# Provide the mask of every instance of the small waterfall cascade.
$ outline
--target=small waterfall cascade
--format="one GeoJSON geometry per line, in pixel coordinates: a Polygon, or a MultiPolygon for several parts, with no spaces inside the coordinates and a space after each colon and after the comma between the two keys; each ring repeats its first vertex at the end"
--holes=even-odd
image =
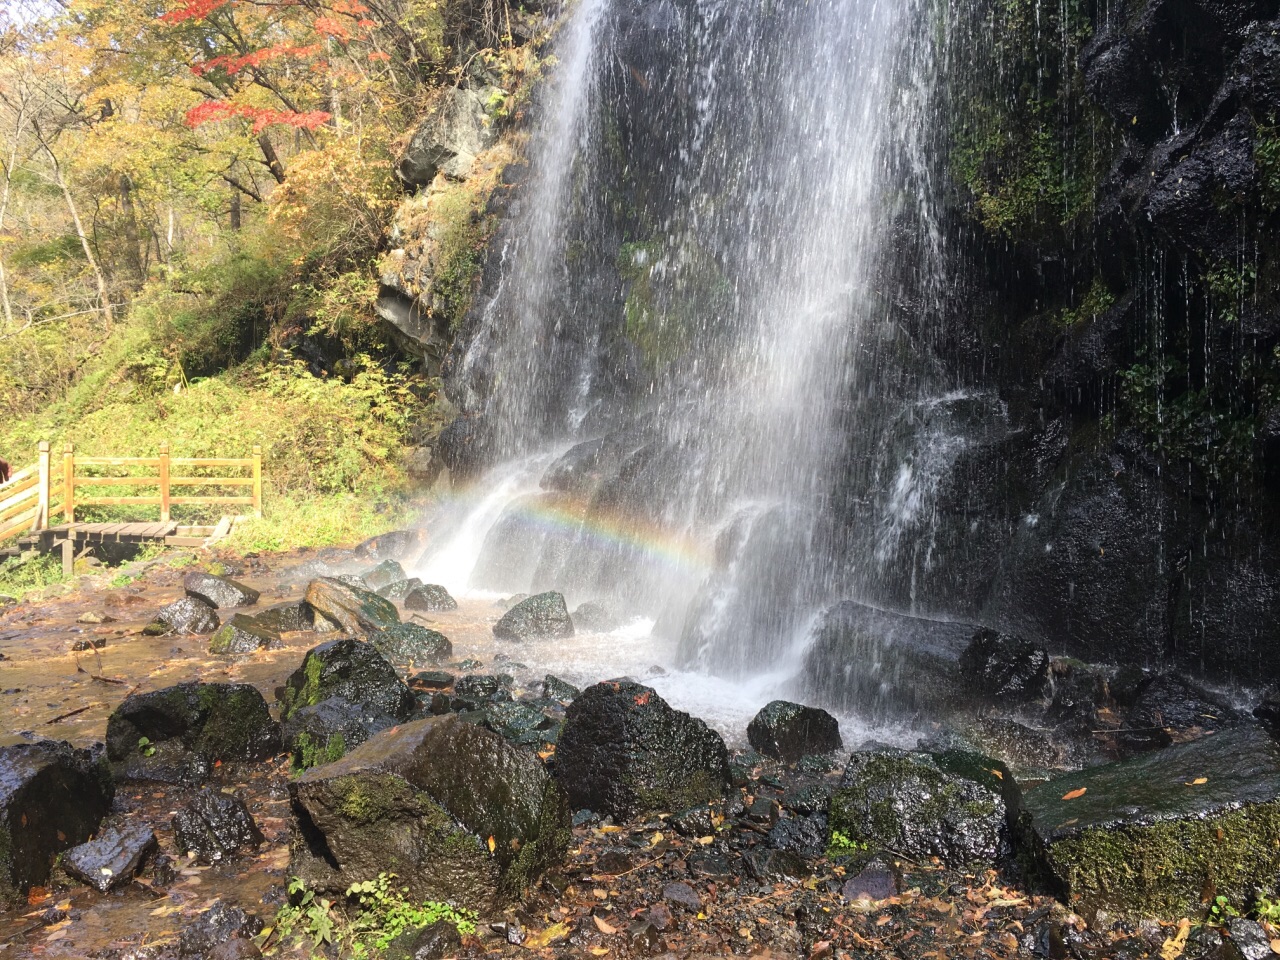
{"type": "Polygon", "coordinates": [[[777,666],[826,606],[843,598],[929,612],[917,580],[937,562],[931,503],[974,424],[1000,420],[994,398],[948,382],[932,354],[934,329],[948,291],[941,231],[935,220],[934,132],[940,110],[935,94],[946,10],[929,0],[813,0],[803,3],[684,0],[579,0],[559,32],[553,75],[544,88],[527,172],[494,253],[501,260],[456,347],[446,386],[462,412],[466,441],[487,466],[434,521],[438,546],[421,573],[454,588],[510,593],[557,589],[574,602],[601,598],[655,622],[654,631],[676,641],[682,666],[742,678],[777,666]]]}

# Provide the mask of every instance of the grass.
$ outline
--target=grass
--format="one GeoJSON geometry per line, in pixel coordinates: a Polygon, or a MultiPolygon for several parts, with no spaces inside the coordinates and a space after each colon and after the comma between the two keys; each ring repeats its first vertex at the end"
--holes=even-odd
{"type": "Polygon", "coordinates": [[[237,524],[224,546],[241,553],[282,551],[297,547],[319,547],[353,544],[411,522],[418,512],[412,503],[400,496],[387,499],[369,498],[354,494],[336,494],[314,498],[279,497],[266,501],[263,518],[244,520],[237,524]]]}

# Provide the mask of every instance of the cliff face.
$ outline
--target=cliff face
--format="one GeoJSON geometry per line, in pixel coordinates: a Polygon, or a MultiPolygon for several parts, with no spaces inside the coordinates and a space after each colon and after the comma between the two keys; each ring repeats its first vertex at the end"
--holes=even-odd
{"type": "MultiPolygon", "coordinates": [[[[1168,666],[1248,681],[1280,679],[1280,354],[1280,6],[1277,0],[1159,0],[1112,3],[976,0],[930,13],[943,25],[933,122],[923,134],[931,160],[947,286],[937,306],[895,265],[912,260],[922,232],[911,209],[899,209],[879,272],[886,313],[900,333],[877,349],[877,368],[925,363],[953,393],[909,421],[957,438],[910,538],[858,598],[913,612],[982,621],[1087,659],[1168,666]]],[[[579,173],[565,266],[574,278],[558,308],[555,344],[529,339],[529,349],[556,354],[575,377],[550,375],[540,402],[548,425],[579,380],[590,385],[580,437],[609,435],[627,455],[594,465],[592,497],[661,517],[654,491],[688,452],[652,427],[652,395],[710,357],[704,318],[729,314],[742,267],[710,246],[663,250],[664,236],[691,211],[667,186],[686,161],[682,138],[696,128],[699,61],[718,37],[691,29],[698,6],[686,0],[614,5],[594,124],[597,154],[579,173]],[[649,266],[663,254],[681,268],[660,275],[649,266]]],[[[384,282],[383,314],[442,364],[449,396],[463,412],[439,445],[454,473],[474,472],[498,455],[491,413],[504,381],[481,317],[501,291],[504,230],[497,218],[534,200],[524,194],[525,166],[483,181],[467,222],[496,237],[474,262],[475,286],[441,287],[430,256],[412,253],[425,234],[404,222],[402,254],[384,282]],[[462,320],[415,332],[414,317],[441,315],[426,290],[463,289],[471,306],[462,320]]],[[[865,550],[865,436],[837,439],[846,467],[832,478],[822,548],[854,564],[865,550]]],[[[732,153],[771,119],[751,109],[756,79],[742,75],[742,123],[703,149],[732,153]]],[[[716,186],[702,214],[747,217],[751,193],[733,194],[753,173],[746,165],[716,186]]],[[[897,421],[885,416],[877,442],[890,446],[897,421]]],[[[770,23],[762,19],[757,45],[771,42],[770,23]]],[[[441,178],[405,210],[443,187],[441,178]]]]}
{"type": "Polygon", "coordinates": [[[974,524],[977,540],[953,548],[988,577],[980,618],[1044,638],[1054,648],[1093,658],[1142,663],[1168,661],[1222,676],[1276,678],[1280,579],[1277,502],[1280,312],[1280,139],[1280,26],[1277,3],[1156,0],[1095,9],[1066,3],[1033,28],[1028,4],[987,4],[965,25],[967,43],[995,54],[951,83],[952,245],[966,286],[955,313],[957,374],[995,385],[1009,405],[1012,430],[957,472],[945,511],[974,524]]]}

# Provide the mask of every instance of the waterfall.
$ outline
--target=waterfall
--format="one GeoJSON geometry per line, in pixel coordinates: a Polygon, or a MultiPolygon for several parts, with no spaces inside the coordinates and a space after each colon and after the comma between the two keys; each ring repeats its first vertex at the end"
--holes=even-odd
{"type": "Polygon", "coordinates": [[[964,446],[966,411],[990,412],[991,399],[947,383],[930,351],[946,288],[934,185],[935,82],[946,10],[929,0],[755,0],[579,0],[557,38],[552,79],[544,86],[526,174],[495,254],[501,261],[455,348],[446,384],[490,470],[473,480],[475,496],[452,505],[455,525],[425,569],[451,587],[511,592],[557,589],[574,601],[601,598],[656,621],[655,630],[677,640],[682,663],[730,677],[760,673],[784,657],[822,608],[844,598],[927,610],[916,580],[937,559],[929,507],[933,493],[964,446]]]}

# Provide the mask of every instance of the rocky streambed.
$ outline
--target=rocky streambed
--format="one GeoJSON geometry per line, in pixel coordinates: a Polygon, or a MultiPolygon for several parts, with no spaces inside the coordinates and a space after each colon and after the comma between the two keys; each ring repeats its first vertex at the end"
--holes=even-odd
{"type": "Polygon", "coordinates": [[[990,632],[970,637],[958,661],[974,682],[978,713],[944,728],[927,722],[913,750],[855,741],[826,710],[784,700],[768,704],[744,728],[717,730],[670,705],[644,678],[556,676],[542,667],[567,645],[607,642],[616,621],[605,603],[568,610],[559,594],[459,603],[441,588],[407,579],[403,566],[422,548],[413,534],[392,534],[349,551],[242,558],[186,557],[149,564],[132,582],[83,580],[71,594],[16,604],[0,614],[0,957],[476,956],[486,953],[566,957],[727,955],[821,957],[1263,957],[1280,945],[1268,911],[1280,871],[1280,754],[1266,726],[1167,677],[1134,677],[1059,662],[990,632]],[[1079,703],[1076,720],[1105,726],[1046,760],[963,731],[1028,730],[1028,717],[1079,703]],[[1123,705],[1125,723],[1106,722],[1123,705]]]}

